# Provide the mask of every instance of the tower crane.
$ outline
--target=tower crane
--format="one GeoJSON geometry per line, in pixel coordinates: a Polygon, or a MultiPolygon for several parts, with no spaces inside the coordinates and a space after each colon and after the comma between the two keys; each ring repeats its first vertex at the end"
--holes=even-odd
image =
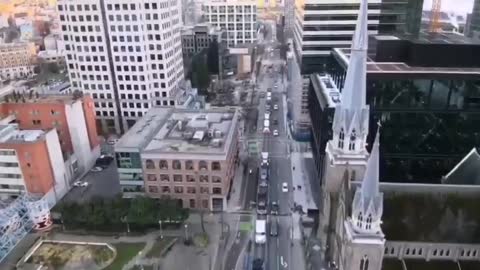
{"type": "Polygon", "coordinates": [[[432,5],[430,19],[430,32],[436,33],[440,32],[441,28],[440,16],[441,14],[441,0],[432,0],[432,5]]]}

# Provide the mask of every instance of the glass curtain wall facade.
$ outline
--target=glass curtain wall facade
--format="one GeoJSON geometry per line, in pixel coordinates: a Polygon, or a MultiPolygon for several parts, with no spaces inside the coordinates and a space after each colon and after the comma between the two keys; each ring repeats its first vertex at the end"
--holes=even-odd
{"type": "MultiPolygon", "coordinates": [[[[479,76],[457,73],[448,74],[382,73],[368,73],[367,78],[367,99],[372,115],[370,123],[370,135],[375,133],[377,121],[381,120],[382,124],[381,139],[381,151],[382,157],[381,180],[388,182],[407,182],[411,181],[429,183],[439,183],[442,177],[450,171],[472,148],[480,146],[480,80],[479,76]]],[[[346,70],[332,55],[327,66],[328,71],[341,90],[346,74],[346,70]]],[[[369,145],[373,140],[373,136],[369,137],[369,145]]]]}

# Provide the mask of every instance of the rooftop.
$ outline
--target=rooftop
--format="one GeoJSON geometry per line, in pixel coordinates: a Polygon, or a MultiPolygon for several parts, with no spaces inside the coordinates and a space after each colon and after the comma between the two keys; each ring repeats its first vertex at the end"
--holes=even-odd
{"type": "Polygon", "coordinates": [[[384,192],[384,208],[382,229],[388,241],[416,241],[458,243],[480,243],[480,213],[477,206],[480,205],[480,197],[461,194],[451,194],[447,195],[435,194],[423,194],[419,193],[411,194],[397,194],[384,192]]]}
{"type": "Polygon", "coordinates": [[[201,23],[191,26],[183,26],[182,29],[182,35],[192,35],[198,33],[196,32],[207,33],[211,35],[221,33],[221,29],[217,27],[215,27],[207,23],[201,23]]]}
{"type": "MultiPolygon", "coordinates": [[[[480,75],[480,54],[480,44],[474,42],[469,38],[456,34],[440,33],[433,35],[421,34],[417,36],[400,35],[396,36],[386,35],[372,36],[369,45],[369,49],[367,61],[367,70],[369,74],[393,73],[398,74],[414,73],[417,74],[425,73],[432,74],[461,74],[480,75]]],[[[335,48],[333,54],[345,68],[348,65],[350,53],[350,48],[335,48]]]]}
{"type": "Polygon", "coordinates": [[[337,104],[340,104],[341,96],[335,83],[331,77],[327,75],[321,75],[316,73],[316,74],[311,75],[311,80],[314,85],[314,89],[317,97],[323,97],[322,102],[326,102],[322,106],[330,108],[335,108],[337,104]]]}
{"type": "Polygon", "coordinates": [[[231,143],[238,116],[238,111],[234,108],[228,108],[204,110],[198,110],[167,108],[153,108],[140,120],[120,139],[115,147],[119,152],[123,148],[132,148],[140,150],[144,153],[183,154],[226,154],[227,146],[231,143]]]}
{"type": "Polygon", "coordinates": [[[57,93],[59,94],[42,94],[36,95],[32,90],[32,94],[29,92],[18,92],[16,99],[12,94],[9,95],[8,100],[4,100],[4,103],[10,104],[21,103],[23,104],[28,103],[35,103],[52,104],[56,103],[61,104],[72,104],[77,101],[78,97],[74,94],[67,93],[63,94],[57,93]]]}
{"type": "Polygon", "coordinates": [[[34,142],[42,138],[45,132],[41,130],[18,130],[18,127],[15,125],[0,125],[0,143],[17,143],[34,142]]]}

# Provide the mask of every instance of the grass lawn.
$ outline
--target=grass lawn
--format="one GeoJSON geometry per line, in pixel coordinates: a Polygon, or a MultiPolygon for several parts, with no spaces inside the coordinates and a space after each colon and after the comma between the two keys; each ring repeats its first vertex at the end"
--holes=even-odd
{"type": "Polygon", "coordinates": [[[146,254],[146,258],[157,258],[161,257],[161,253],[165,248],[168,245],[176,238],[174,237],[172,237],[164,236],[162,240],[158,237],[151,250],[146,254]]]}
{"type": "Polygon", "coordinates": [[[113,244],[117,251],[117,255],[113,262],[107,267],[103,269],[105,270],[115,270],[122,269],[122,267],[126,264],[144,248],[145,244],[146,243],[116,243],[118,244],[113,244]]]}

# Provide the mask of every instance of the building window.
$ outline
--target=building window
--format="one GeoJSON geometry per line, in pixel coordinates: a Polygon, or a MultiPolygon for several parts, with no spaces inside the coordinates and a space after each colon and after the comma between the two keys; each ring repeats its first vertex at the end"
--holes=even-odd
{"type": "Polygon", "coordinates": [[[173,174],[173,181],[176,182],[182,182],[183,180],[183,179],[182,175],[175,174],[174,176],[173,174]]]}
{"type": "Polygon", "coordinates": [[[371,214],[369,214],[366,220],[366,229],[369,230],[371,229],[372,222],[372,218],[371,214]]]}
{"type": "Polygon", "coordinates": [[[218,187],[214,187],[212,190],[212,193],[215,194],[222,194],[222,189],[218,187]]]}
{"type": "Polygon", "coordinates": [[[216,161],[213,161],[211,167],[212,165],[212,169],[213,171],[217,171],[221,170],[221,167],[220,162],[216,161]]]}
{"type": "Polygon", "coordinates": [[[158,193],[158,187],[156,186],[148,186],[148,191],[151,193],[158,193]]]}
{"type": "Polygon", "coordinates": [[[369,262],[368,258],[366,255],[361,259],[360,264],[360,270],[368,270],[369,262]]]}
{"type": "Polygon", "coordinates": [[[209,192],[209,188],[207,187],[200,187],[200,194],[208,194],[209,192]]]}
{"type": "Polygon", "coordinates": [[[181,170],[181,162],[178,160],[173,160],[172,164],[172,168],[175,170],[181,170]]]}
{"type": "Polygon", "coordinates": [[[160,181],[164,182],[168,182],[170,181],[169,176],[168,174],[160,174],[160,181]]]}
{"type": "Polygon", "coordinates": [[[186,175],[186,181],[189,182],[195,182],[195,178],[194,175],[186,175]]]}
{"type": "Polygon", "coordinates": [[[362,228],[362,224],[363,220],[362,212],[361,211],[358,215],[357,220],[357,226],[358,228],[362,228]]]}
{"type": "Polygon", "coordinates": [[[221,183],[222,182],[222,178],[217,176],[212,176],[212,183],[221,183]]]}
{"type": "Polygon", "coordinates": [[[191,208],[195,208],[195,200],[194,199],[190,199],[189,202],[190,209],[191,208]]]}
{"type": "Polygon", "coordinates": [[[187,193],[191,194],[195,194],[196,192],[196,188],[194,187],[187,187],[187,193]]]}
{"type": "Polygon", "coordinates": [[[354,151],[355,149],[356,134],[355,129],[353,129],[350,137],[349,148],[350,151],[354,151]]]}
{"type": "Polygon", "coordinates": [[[147,181],[157,181],[157,176],[154,174],[147,174],[147,181]]]}
{"type": "Polygon", "coordinates": [[[183,189],[183,187],[181,186],[175,186],[174,188],[174,192],[178,194],[180,194],[184,192],[183,189]]]}
{"type": "Polygon", "coordinates": [[[208,165],[206,161],[200,161],[199,164],[199,170],[208,170],[208,165]]]}
{"type": "Polygon", "coordinates": [[[170,193],[170,187],[168,186],[163,186],[161,187],[162,193],[170,193]]]}
{"type": "Polygon", "coordinates": [[[33,125],[41,125],[41,120],[32,120],[33,125]]]}
{"type": "Polygon", "coordinates": [[[160,168],[160,169],[164,170],[168,169],[168,164],[167,160],[160,160],[159,164],[160,168]]]}
{"type": "Polygon", "coordinates": [[[342,127],[339,134],[338,148],[343,149],[344,143],[344,136],[345,138],[344,130],[342,127]]]}
{"type": "Polygon", "coordinates": [[[155,166],[153,161],[148,159],[147,161],[146,159],[146,168],[149,169],[155,169],[155,166]]]}
{"type": "Polygon", "coordinates": [[[199,180],[201,183],[207,183],[209,182],[208,175],[200,175],[199,180]]]}
{"type": "Polygon", "coordinates": [[[194,170],[194,164],[192,160],[187,160],[185,163],[186,170],[194,170]]]}
{"type": "Polygon", "coordinates": [[[205,200],[202,200],[202,207],[206,209],[210,208],[208,207],[209,205],[209,202],[206,198],[205,200]]]}

